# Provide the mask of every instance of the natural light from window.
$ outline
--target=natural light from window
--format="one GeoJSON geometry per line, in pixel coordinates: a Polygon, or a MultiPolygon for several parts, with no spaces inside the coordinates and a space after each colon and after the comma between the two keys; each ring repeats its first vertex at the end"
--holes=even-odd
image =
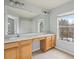
{"type": "Polygon", "coordinates": [[[59,22],[59,35],[60,39],[66,41],[70,42],[74,42],[74,15],[73,14],[71,15],[61,16],[58,22],[59,22]]]}

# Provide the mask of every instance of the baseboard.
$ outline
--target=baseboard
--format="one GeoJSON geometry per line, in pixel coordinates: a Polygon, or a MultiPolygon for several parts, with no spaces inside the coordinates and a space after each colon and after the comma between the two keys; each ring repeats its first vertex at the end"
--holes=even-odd
{"type": "Polygon", "coordinates": [[[40,48],[39,48],[32,50],[32,52],[34,52],[40,50],[40,48]]]}
{"type": "Polygon", "coordinates": [[[61,48],[57,47],[55,47],[55,48],[67,53],[73,56],[74,56],[74,53],[71,52],[61,48]]]}

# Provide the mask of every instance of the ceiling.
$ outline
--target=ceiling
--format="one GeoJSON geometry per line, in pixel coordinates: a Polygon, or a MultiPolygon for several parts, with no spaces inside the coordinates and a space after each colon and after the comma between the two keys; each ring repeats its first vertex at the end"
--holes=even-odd
{"type": "Polygon", "coordinates": [[[70,1],[74,1],[72,0],[19,0],[25,3],[27,3],[27,2],[35,5],[42,8],[51,9],[63,4],[69,2],[70,1]]]}
{"type": "MultiPolygon", "coordinates": [[[[25,3],[26,6],[28,4],[26,3],[32,4],[34,6],[40,7],[40,8],[49,10],[50,9],[55,8],[70,1],[74,1],[72,0],[16,0],[24,3],[25,3]]],[[[15,15],[17,15],[23,17],[31,18],[36,16],[40,14],[38,13],[32,12],[28,10],[20,9],[7,6],[9,7],[6,9],[8,9],[8,13],[10,13],[11,15],[11,13],[15,15]]],[[[34,10],[36,10],[35,8],[34,10]]],[[[32,11],[33,11],[33,10],[32,9],[32,11]]]]}
{"type": "Polygon", "coordinates": [[[38,15],[38,14],[30,11],[21,9],[15,8],[8,6],[7,7],[8,13],[10,14],[17,15],[23,17],[31,18],[38,15]]]}

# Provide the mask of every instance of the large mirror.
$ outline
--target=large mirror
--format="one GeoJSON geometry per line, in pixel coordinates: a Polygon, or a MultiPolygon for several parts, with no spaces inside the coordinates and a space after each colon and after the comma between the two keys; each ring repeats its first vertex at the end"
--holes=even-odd
{"type": "Polygon", "coordinates": [[[21,8],[14,7],[7,5],[5,5],[5,35],[10,35],[23,34],[36,33],[45,33],[49,31],[49,30],[48,26],[49,27],[48,21],[49,23],[48,18],[49,20],[48,15],[41,14],[40,12],[36,12],[30,9],[29,10],[21,8]]]}

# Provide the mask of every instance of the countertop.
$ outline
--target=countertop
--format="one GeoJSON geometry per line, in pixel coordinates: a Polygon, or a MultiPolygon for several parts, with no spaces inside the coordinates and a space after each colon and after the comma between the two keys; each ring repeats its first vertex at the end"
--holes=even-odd
{"type": "Polygon", "coordinates": [[[31,40],[35,38],[48,37],[46,36],[56,35],[54,34],[33,34],[29,35],[20,35],[20,37],[15,37],[9,38],[4,40],[4,43],[9,43],[18,41],[25,40],[31,40]]]}

